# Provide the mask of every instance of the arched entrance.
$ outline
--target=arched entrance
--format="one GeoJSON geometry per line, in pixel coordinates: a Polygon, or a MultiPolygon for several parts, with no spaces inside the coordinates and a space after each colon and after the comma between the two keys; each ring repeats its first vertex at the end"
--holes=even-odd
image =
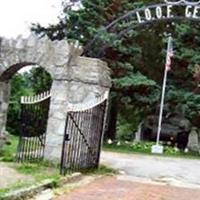
{"type": "MultiPolygon", "coordinates": [[[[34,65],[36,64],[40,66],[51,75],[52,81],[52,87],[50,93],[51,98],[49,114],[47,122],[47,131],[44,157],[49,160],[53,160],[60,162],[66,123],[67,115],[68,112],[71,107],[76,107],[76,105],[84,105],[90,100],[95,100],[103,94],[108,91],[111,85],[110,75],[110,71],[105,63],[97,59],[92,59],[80,56],[82,49],[78,44],[69,44],[66,40],[58,41],[51,41],[46,38],[39,39],[34,36],[30,36],[27,40],[20,37],[15,40],[2,38],[1,41],[0,64],[0,124],[0,134],[4,134],[5,128],[8,105],[9,93],[9,80],[18,70],[28,65],[34,65]]],[[[22,103],[27,104],[34,102],[32,97],[24,100],[22,103]]]]}
{"type": "MultiPolygon", "coordinates": [[[[30,65],[34,67],[35,64],[34,63],[30,63],[26,62],[28,63],[21,63],[11,66],[1,74],[0,78],[1,98],[0,111],[1,115],[0,120],[0,126],[1,128],[0,133],[2,134],[5,132],[6,128],[7,115],[9,100],[11,86],[10,84],[11,80],[20,69],[25,68],[30,65]]],[[[45,87],[44,90],[45,92],[45,87]]]]}

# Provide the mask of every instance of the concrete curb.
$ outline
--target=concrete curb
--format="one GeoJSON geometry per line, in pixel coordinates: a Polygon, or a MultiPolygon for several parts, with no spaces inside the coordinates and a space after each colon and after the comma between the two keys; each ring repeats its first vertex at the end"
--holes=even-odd
{"type": "MultiPolygon", "coordinates": [[[[53,188],[54,186],[54,180],[52,179],[47,179],[38,184],[36,184],[27,188],[23,188],[13,191],[10,192],[2,196],[0,196],[0,200],[20,200],[28,198],[30,198],[40,192],[49,188],[53,188]]],[[[63,177],[59,183],[61,185],[63,185],[69,183],[75,182],[81,178],[82,176],[82,174],[80,173],[73,173],[72,175],[67,177],[63,177]]]]}

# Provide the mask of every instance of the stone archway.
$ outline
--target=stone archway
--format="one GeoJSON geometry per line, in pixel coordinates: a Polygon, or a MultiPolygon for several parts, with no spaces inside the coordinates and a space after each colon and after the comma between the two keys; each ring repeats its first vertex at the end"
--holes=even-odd
{"type": "Polygon", "coordinates": [[[78,44],[69,44],[66,40],[58,41],[51,41],[46,38],[39,39],[33,35],[26,39],[19,37],[15,40],[11,39],[1,38],[0,51],[0,134],[3,134],[5,130],[6,119],[8,106],[9,94],[9,80],[18,70],[28,65],[37,64],[46,70],[52,76],[51,100],[49,114],[45,152],[45,158],[51,160],[60,160],[67,112],[67,107],[69,106],[88,102],[89,100],[97,98],[109,90],[111,86],[110,71],[106,63],[96,59],[81,57],[82,49],[78,44]]]}

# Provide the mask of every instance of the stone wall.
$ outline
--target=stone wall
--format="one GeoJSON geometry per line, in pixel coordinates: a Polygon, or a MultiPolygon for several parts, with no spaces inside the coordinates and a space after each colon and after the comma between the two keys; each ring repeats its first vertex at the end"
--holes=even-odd
{"type": "Polygon", "coordinates": [[[7,113],[8,105],[10,90],[10,86],[9,82],[0,82],[0,134],[1,136],[5,135],[6,128],[5,125],[6,127],[7,113]]]}
{"type": "Polygon", "coordinates": [[[111,86],[110,71],[105,62],[96,59],[81,57],[82,49],[78,44],[69,44],[66,40],[58,41],[51,41],[46,38],[39,39],[35,36],[31,36],[26,39],[19,37],[15,40],[11,39],[1,38],[0,51],[0,134],[3,134],[5,128],[9,95],[9,81],[18,70],[28,65],[38,65],[44,68],[51,76],[53,80],[51,91],[51,99],[47,131],[47,136],[45,152],[45,158],[51,160],[60,160],[65,124],[67,113],[68,104],[84,104],[93,99],[97,98],[107,91],[108,91],[111,86]]]}

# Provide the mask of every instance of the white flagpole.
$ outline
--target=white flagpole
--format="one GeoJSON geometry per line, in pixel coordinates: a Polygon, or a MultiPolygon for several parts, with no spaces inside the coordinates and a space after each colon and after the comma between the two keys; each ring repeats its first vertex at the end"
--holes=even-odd
{"type": "MultiPolygon", "coordinates": [[[[159,145],[160,137],[162,122],[163,113],[164,101],[165,98],[166,84],[168,72],[169,70],[167,66],[166,66],[165,67],[163,82],[162,92],[161,101],[160,108],[159,119],[158,123],[157,136],[156,144],[157,146],[159,145]]],[[[166,58],[166,65],[167,65],[168,59],[167,61],[169,54],[168,56],[171,47],[170,46],[172,41],[172,37],[170,36],[168,39],[167,55],[166,58]]]]}

